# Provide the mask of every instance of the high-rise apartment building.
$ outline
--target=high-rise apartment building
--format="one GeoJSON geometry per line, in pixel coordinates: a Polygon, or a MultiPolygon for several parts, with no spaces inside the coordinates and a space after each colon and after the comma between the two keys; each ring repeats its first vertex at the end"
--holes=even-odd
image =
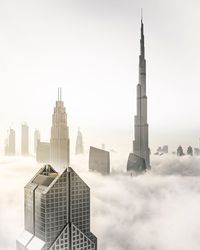
{"type": "Polygon", "coordinates": [[[27,124],[25,123],[21,125],[21,154],[24,155],[28,155],[29,153],[29,128],[27,124]]]}

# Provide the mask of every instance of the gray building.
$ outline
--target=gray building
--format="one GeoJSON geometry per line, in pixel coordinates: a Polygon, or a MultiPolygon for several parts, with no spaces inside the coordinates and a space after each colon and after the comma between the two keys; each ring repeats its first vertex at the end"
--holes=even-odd
{"type": "Polygon", "coordinates": [[[110,154],[109,152],[98,148],[92,147],[90,147],[89,158],[89,170],[98,172],[104,175],[110,174],[110,154]]]}
{"type": "Polygon", "coordinates": [[[11,129],[9,130],[8,139],[6,141],[5,150],[5,154],[8,155],[15,155],[16,151],[15,153],[15,130],[11,129]]]}
{"type": "Polygon", "coordinates": [[[83,154],[84,153],[83,142],[82,134],[79,128],[78,131],[76,142],[75,153],[76,155],[81,154],[83,154]]]}
{"type": "Polygon", "coordinates": [[[97,250],[97,239],[90,231],[90,189],[78,175],[69,167],[58,173],[49,165],[45,165],[25,187],[25,230],[16,242],[16,249],[19,250],[86,250],[97,250]]]}
{"type": "Polygon", "coordinates": [[[137,86],[137,113],[135,117],[135,139],[133,142],[133,153],[130,154],[129,157],[127,165],[127,170],[130,171],[135,171],[139,172],[144,170],[144,162],[145,164],[145,169],[150,169],[150,153],[148,139],[148,134],[147,111],[147,106],[146,83],[146,61],[145,56],[144,33],[144,27],[142,19],[141,21],[141,34],[140,45],[139,68],[139,82],[137,86]]]}
{"type": "Polygon", "coordinates": [[[182,146],[180,145],[177,149],[177,156],[183,156],[184,154],[182,146]]]}
{"type": "Polygon", "coordinates": [[[194,148],[194,155],[196,156],[200,156],[200,148],[194,148]]]}
{"type": "Polygon", "coordinates": [[[56,104],[52,118],[51,136],[50,143],[50,160],[51,164],[56,166],[63,167],[69,166],[70,154],[70,146],[69,133],[69,129],[67,125],[67,116],[61,94],[61,90],[59,87],[58,92],[58,99],[56,102],[56,104]]]}
{"type": "Polygon", "coordinates": [[[29,128],[27,124],[25,123],[21,125],[21,154],[24,155],[28,155],[29,153],[29,128]]]}
{"type": "Polygon", "coordinates": [[[189,146],[187,150],[187,154],[191,156],[193,156],[193,150],[191,146],[189,146]]]}
{"type": "Polygon", "coordinates": [[[38,129],[35,129],[34,134],[34,151],[36,154],[37,150],[38,143],[40,140],[40,133],[38,129]]]}
{"type": "Polygon", "coordinates": [[[50,161],[50,143],[46,142],[40,142],[39,140],[37,147],[36,156],[36,160],[41,163],[49,163],[50,161]]]}

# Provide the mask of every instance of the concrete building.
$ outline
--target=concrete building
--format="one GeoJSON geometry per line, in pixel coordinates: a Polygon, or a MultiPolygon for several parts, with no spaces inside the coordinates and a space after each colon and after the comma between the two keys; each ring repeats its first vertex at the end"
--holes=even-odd
{"type": "Polygon", "coordinates": [[[38,129],[35,129],[34,134],[34,151],[36,154],[38,143],[40,140],[40,133],[38,129]]]}
{"type": "Polygon", "coordinates": [[[36,157],[37,162],[42,163],[49,163],[50,161],[50,143],[46,142],[41,142],[39,141],[37,146],[36,157]]]}
{"type": "Polygon", "coordinates": [[[21,125],[21,154],[24,155],[28,155],[29,153],[29,128],[27,124],[25,123],[21,125]]]}
{"type": "Polygon", "coordinates": [[[110,153],[107,151],[93,147],[90,147],[89,158],[89,170],[98,172],[104,175],[106,175],[110,174],[110,153]]]}
{"type": "Polygon", "coordinates": [[[79,154],[83,154],[84,153],[83,142],[82,134],[79,128],[78,131],[76,142],[75,154],[78,155],[79,154]]]}
{"type": "Polygon", "coordinates": [[[53,166],[55,166],[64,167],[69,166],[70,154],[70,146],[69,133],[69,129],[67,125],[67,115],[65,109],[64,104],[62,100],[62,95],[60,87],[58,90],[58,99],[56,102],[56,104],[52,118],[51,136],[50,143],[50,161],[53,166]]]}
{"type": "Polygon", "coordinates": [[[25,187],[25,230],[16,242],[16,249],[19,250],[83,250],[97,250],[97,239],[90,231],[90,189],[71,167],[66,168],[60,173],[56,172],[50,165],[45,165],[25,187]]]}
{"type": "Polygon", "coordinates": [[[146,83],[146,62],[145,55],[144,32],[144,28],[143,21],[141,18],[141,34],[140,45],[139,68],[139,82],[137,86],[137,113],[135,117],[135,139],[133,142],[133,153],[130,154],[129,157],[127,165],[127,171],[135,171],[139,172],[148,169],[150,169],[150,154],[148,138],[149,139],[148,133],[147,112],[147,106],[146,83]],[[145,168],[144,165],[144,161],[145,163],[145,168]]]}
{"type": "Polygon", "coordinates": [[[6,139],[5,152],[6,155],[15,155],[16,151],[15,150],[15,130],[11,129],[9,130],[8,139],[6,139]]]}

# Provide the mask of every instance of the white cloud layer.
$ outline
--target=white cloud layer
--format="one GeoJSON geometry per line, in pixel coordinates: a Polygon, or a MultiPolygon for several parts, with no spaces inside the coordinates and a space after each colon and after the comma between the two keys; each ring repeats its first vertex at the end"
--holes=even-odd
{"type": "MultiPolygon", "coordinates": [[[[125,158],[119,159],[113,159],[113,163],[119,174],[115,174],[108,177],[102,177],[101,175],[87,172],[87,157],[82,157],[74,158],[72,166],[91,188],[91,230],[98,238],[98,250],[199,250],[200,242],[199,232],[200,228],[200,159],[186,156],[181,158],[173,156],[154,156],[152,160],[152,172],[141,176],[131,177],[122,173],[125,158]]],[[[15,249],[15,240],[23,229],[23,188],[40,166],[30,158],[25,159],[21,158],[0,158],[0,165],[1,172],[0,179],[0,249],[5,250],[10,250],[15,249]]]]}

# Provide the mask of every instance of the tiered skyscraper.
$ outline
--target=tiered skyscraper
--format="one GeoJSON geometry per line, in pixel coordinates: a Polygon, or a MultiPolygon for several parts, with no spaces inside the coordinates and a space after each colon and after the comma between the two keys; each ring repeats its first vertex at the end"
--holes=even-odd
{"type": "Polygon", "coordinates": [[[27,124],[25,123],[21,125],[21,154],[24,155],[28,155],[29,153],[29,128],[27,124]]]}
{"type": "Polygon", "coordinates": [[[84,150],[83,147],[83,143],[82,134],[80,130],[81,129],[78,129],[78,133],[76,143],[75,153],[76,155],[81,154],[83,154],[84,150]]]}
{"type": "Polygon", "coordinates": [[[97,239],[90,231],[90,189],[78,175],[74,172],[72,168],[65,168],[61,173],[57,173],[50,165],[45,165],[25,187],[25,230],[19,238],[16,243],[17,250],[88,250],[97,250],[97,239]]]}
{"type": "Polygon", "coordinates": [[[140,45],[139,68],[139,82],[137,86],[137,113],[135,117],[135,139],[133,142],[133,154],[132,152],[129,156],[127,167],[127,170],[140,171],[138,172],[143,171],[147,169],[150,169],[150,152],[148,144],[148,134],[147,111],[147,107],[146,84],[146,64],[145,55],[144,32],[144,28],[143,21],[141,18],[141,34],[140,45]]]}
{"type": "Polygon", "coordinates": [[[70,154],[70,148],[69,133],[69,129],[67,125],[67,115],[65,109],[64,104],[62,100],[62,95],[61,88],[59,88],[58,91],[58,99],[56,102],[56,104],[52,118],[51,136],[50,143],[50,161],[53,166],[55,166],[64,167],[69,166],[70,154]]]}

